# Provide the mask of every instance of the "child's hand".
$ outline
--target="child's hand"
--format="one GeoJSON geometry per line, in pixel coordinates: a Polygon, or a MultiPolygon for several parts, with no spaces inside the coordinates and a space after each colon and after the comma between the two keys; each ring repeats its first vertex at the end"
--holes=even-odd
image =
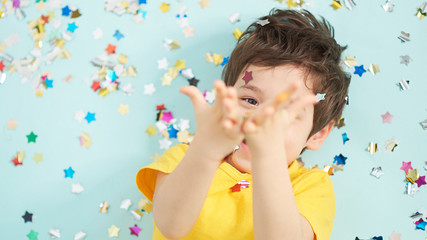
{"type": "Polygon", "coordinates": [[[246,138],[246,142],[252,153],[257,152],[276,147],[284,148],[286,132],[296,118],[297,114],[310,104],[315,104],[317,101],[317,97],[312,93],[303,92],[304,88],[301,82],[298,81],[293,83],[290,88],[276,96],[272,101],[257,109],[243,122],[242,130],[246,138]]]}
{"type": "Polygon", "coordinates": [[[240,115],[238,108],[237,95],[236,90],[232,87],[226,87],[222,80],[216,80],[214,84],[216,91],[216,102],[211,106],[206,102],[201,92],[195,86],[185,86],[180,89],[180,92],[190,97],[195,110],[196,126],[196,134],[193,141],[198,140],[197,141],[202,143],[206,150],[206,154],[209,158],[213,157],[218,160],[222,159],[234,150],[235,146],[242,142],[244,136],[241,130],[241,126],[243,119],[240,115]]]}

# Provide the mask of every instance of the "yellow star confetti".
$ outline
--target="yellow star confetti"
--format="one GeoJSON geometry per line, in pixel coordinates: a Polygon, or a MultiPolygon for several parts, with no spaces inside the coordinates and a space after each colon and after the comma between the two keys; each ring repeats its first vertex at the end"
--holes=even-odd
{"type": "Polygon", "coordinates": [[[416,180],[418,180],[419,176],[419,175],[417,171],[417,169],[408,169],[408,173],[406,175],[406,179],[412,183],[413,185],[416,180]]]}
{"type": "Polygon", "coordinates": [[[171,44],[170,42],[170,47],[173,49],[171,50],[175,50],[180,48],[180,41],[178,40],[172,40],[171,44]]]}
{"type": "Polygon", "coordinates": [[[283,0],[275,0],[278,1],[280,4],[281,2],[282,4],[283,0]]]}
{"type": "Polygon", "coordinates": [[[12,118],[11,120],[7,122],[8,128],[9,129],[16,129],[16,128],[18,124],[18,122],[12,118]]]}
{"type": "Polygon", "coordinates": [[[148,201],[142,198],[141,199],[138,204],[138,208],[141,209],[143,209],[146,213],[150,213],[152,210],[152,204],[148,201]]]}
{"type": "Polygon", "coordinates": [[[168,72],[167,74],[173,79],[175,79],[179,74],[179,73],[178,69],[174,67],[175,68],[170,68],[169,67],[168,72]]]}
{"type": "Polygon", "coordinates": [[[340,2],[340,0],[336,1],[337,0],[333,0],[333,3],[329,6],[332,6],[334,9],[335,10],[342,8],[342,6],[340,2]]]}
{"type": "Polygon", "coordinates": [[[198,2],[201,7],[204,8],[209,7],[209,1],[211,0],[202,0],[198,2]]]}
{"type": "Polygon", "coordinates": [[[118,234],[120,230],[121,229],[117,227],[113,224],[108,230],[109,235],[110,239],[112,237],[118,237],[118,234]]]}
{"type": "Polygon", "coordinates": [[[182,131],[179,131],[177,134],[177,138],[179,142],[188,142],[189,132],[186,130],[182,131]]]}
{"type": "Polygon", "coordinates": [[[123,116],[125,114],[129,113],[129,105],[126,105],[120,104],[120,106],[118,110],[119,113],[123,116]]]}
{"type": "Polygon", "coordinates": [[[288,8],[296,7],[297,5],[298,4],[293,1],[295,0],[287,0],[286,3],[288,6],[288,8]]]}
{"type": "Polygon", "coordinates": [[[244,32],[239,29],[237,27],[233,33],[234,36],[237,41],[239,38],[243,33],[244,32]]]}
{"type": "Polygon", "coordinates": [[[41,1],[35,4],[38,11],[45,11],[46,5],[43,1],[41,1]]]}
{"type": "Polygon", "coordinates": [[[357,57],[353,56],[354,57],[347,56],[345,61],[343,62],[350,68],[351,68],[357,65],[357,63],[355,59],[357,57]]]}
{"type": "Polygon", "coordinates": [[[157,130],[156,126],[150,125],[149,125],[147,129],[144,131],[151,137],[153,135],[157,135],[157,130]]]}
{"type": "Polygon", "coordinates": [[[34,153],[34,155],[32,159],[33,160],[37,163],[38,163],[44,160],[43,157],[44,156],[40,153],[34,153]]]}
{"type": "Polygon", "coordinates": [[[84,132],[83,132],[81,137],[79,138],[81,146],[86,147],[88,149],[92,143],[90,137],[88,133],[84,132]]]}
{"type": "Polygon", "coordinates": [[[214,60],[212,55],[209,51],[207,54],[206,52],[205,58],[207,62],[213,62],[214,60]]]}
{"type": "Polygon", "coordinates": [[[105,200],[104,202],[100,204],[100,213],[107,213],[108,211],[109,205],[105,200]]]}
{"type": "Polygon", "coordinates": [[[128,62],[128,57],[126,55],[122,54],[121,53],[119,57],[117,57],[117,59],[120,63],[121,64],[127,64],[128,62]]]}
{"type": "Polygon", "coordinates": [[[368,151],[372,154],[370,155],[374,155],[378,150],[377,143],[371,142],[370,143],[368,147],[368,151]]]}
{"type": "Polygon", "coordinates": [[[42,97],[44,92],[43,89],[37,89],[36,92],[36,96],[38,97],[42,97]]]}
{"type": "Polygon", "coordinates": [[[128,70],[127,71],[127,72],[130,77],[135,77],[137,74],[137,69],[132,66],[129,66],[128,70]]]}
{"type": "Polygon", "coordinates": [[[163,13],[170,11],[170,4],[164,3],[164,2],[160,5],[159,9],[160,8],[163,13]]]}
{"type": "Polygon", "coordinates": [[[375,77],[376,73],[380,72],[379,64],[370,64],[369,70],[375,77]]]}
{"type": "Polygon", "coordinates": [[[387,150],[393,152],[395,148],[396,147],[398,146],[394,138],[391,139],[386,141],[385,148],[387,150]]]}
{"type": "Polygon", "coordinates": [[[215,54],[214,52],[213,57],[213,61],[216,66],[217,66],[221,63],[223,62],[223,55],[221,54],[215,54]]]}
{"type": "Polygon", "coordinates": [[[176,60],[176,62],[174,66],[177,70],[178,73],[179,71],[186,68],[185,61],[186,60],[176,60]]]}

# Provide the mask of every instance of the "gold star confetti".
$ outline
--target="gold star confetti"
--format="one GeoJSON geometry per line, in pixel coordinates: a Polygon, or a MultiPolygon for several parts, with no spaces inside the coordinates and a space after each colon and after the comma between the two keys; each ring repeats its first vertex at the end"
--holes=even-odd
{"type": "Polygon", "coordinates": [[[117,57],[117,61],[118,60],[120,64],[127,64],[128,62],[128,57],[126,55],[122,54],[121,53],[119,57],[117,57]]]}
{"type": "Polygon", "coordinates": [[[164,3],[164,2],[160,5],[159,9],[160,8],[163,13],[170,11],[170,4],[164,3]]]}
{"type": "Polygon", "coordinates": [[[18,122],[12,118],[12,119],[7,122],[8,128],[9,129],[16,129],[16,128],[18,124],[18,122]]]}
{"type": "Polygon", "coordinates": [[[336,1],[337,0],[333,0],[333,3],[329,6],[332,6],[334,9],[335,10],[342,8],[342,6],[340,0],[336,1]]]}
{"type": "Polygon", "coordinates": [[[188,142],[189,132],[186,130],[182,131],[179,131],[177,134],[177,138],[179,142],[188,142]]]}
{"type": "Polygon", "coordinates": [[[107,213],[108,211],[109,205],[105,200],[104,202],[100,204],[100,213],[107,213]]]}
{"type": "Polygon", "coordinates": [[[374,155],[378,150],[377,143],[371,142],[370,143],[368,147],[368,151],[372,154],[370,155],[374,155]]]}
{"type": "Polygon", "coordinates": [[[169,74],[165,73],[163,77],[161,78],[162,84],[162,86],[168,85],[170,86],[173,79],[172,78],[169,74]]]}
{"type": "Polygon", "coordinates": [[[177,59],[175,64],[174,66],[177,70],[176,72],[180,73],[179,72],[179,71],[186,68],[185,61],[186,60],[181,60],[177,59]]]}
{"type": "Polygon", "coordinates": [[[137,69],[132,66],[129,66],[127,72],[130,77],[135,77],[137,74],[137,69]]]}
{"type": "Polygon", "coordinates": [[[285,2],[288,6],[288,8],[296,7],[297,5],[296,1],[295,3],[294,0],[288,0],[285,2]]]}
{"type": "Polygon", "coordinates": [[[214,61],[213,58],[212,54],[209,52],[207,54],[206,52],[205,58],[207,62],[213,62],[214,61]]]}
{"type": "Polygon", "coordinates": [[[156,135],[157,134],[157,130],[156,126],[150,125],[149,125],[147,129],[144,131],[151,137],[152,135],[156,135]]]}
{"type": "Polygon", "coordinates": [[[223,62],[223,55],[221,54],[215,54],[214,52],[213,57],[213,61],[216,66],[217,66],[221,63],[223,62]]]}
{"type": "Polygon", "coordinates": [[[370,64],[369,70],[375,77],[376,73],[380,72],[379,64],[370,64]]]}
{"type": "Polygon", "coordinates": [[[385,148],[387,150],[393,152],[395,148],[396,147],[398,146],[394,138],[391,139],[386,141],[385,148]]]}
{"type": "Polygon", "coordinates": [[[204,8],[209,7],[209,1],[211,0],[202,0],[198,2],[201,7],[204,8]]]}
{"type": "Polygon", "coordinates": [[[47,4],[42,1],[41,1],[35,4],[38,11],[45,11],[46,5],[47,4]]]}
{"type": "Polygon", "coordinates": [[[419,176],[419,175],[417,171],[417,169],[408,169],[408,173],[406,175],[406,179],[412,183],[413,185],[416,180],[418,180],[419,176]]]}
{"type": "Polygon", "coordinates": [[[334,126],[338,128],[339,129],[344,126],[345,126],[344,119],[345,118],[341,116],[339,120],[336,122],[334,126]]]}
{"type": "Polygon", "coordinates": [[[345,61],[343,62],[350,68],[351,68],[357,65],[357,63],[355,59],[357,57],[353,56],[354,57],[347,56],[345,61]]]}
{"type": "Polygon", "coordinates": [[[34,155],[32,159],[33,160],[37,163],[38,163],[44,160],[43,157],[42,153],[34,153],[34,155]]]}
{"type": "Polygon", "coordinates": [[[110,239],[112,237],[118,237],[118,234],[120,230],[121,229],[117,227],[113,224],[108,230],[109,235],[110,239]]]}
{"type": "Polygon", "coordinates": [[[90,137],[88,133],[85,132],[84,131],[79,139],[80,141],[80,145],[87,148],[88,149],[92,143],[90,137]]]}
{"type": "Polygon", "coordinates": [[[171,44],[170,42],[170,47],[173,49],[171,50],[175,50],[180,48],[180,41],[178,40],[172,40],[171,44]]]}
{"type": "Polygon", "coordinates": [[[119,113],[123,116],[125,114],[129,113],[129,105],[126,105],[120,104],[120,106],[118,110],[119,113]]]}
{"type": "Polygon", "coordinates": [[[233,33],[234,36],[237,41],[243,33],[244,32],[239,29],[237,27],[233,33]]]}

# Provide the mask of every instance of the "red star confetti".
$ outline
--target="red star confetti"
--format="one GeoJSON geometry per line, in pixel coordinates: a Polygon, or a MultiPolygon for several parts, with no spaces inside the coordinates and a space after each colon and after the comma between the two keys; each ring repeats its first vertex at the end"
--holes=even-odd
{"type": "Polygon", "coordinates": [[[23,159],[25,158],[25,152],[23,151],[18,151],[16,156],[12,159],[12,163],[13,162],[15,166],[20,165],[24,164],[23,163],[23,159]]]}
{"type": "Polygon", "coordinates": [[[107,48],[104,50],[109,54],[107,55],[115,54],[116,48],[116,46],[111,44],[108,44],[107,48]]]}
{"type": "Polygon", "coordinates": [[[388,112],[384,113],[386,114],[381,115],[382,119],[383,119],[383,123],[390,123],[391,125],[392,121],[392,120],[394,116],[392,115],[388,112]]]}
{"type": "Polygon", "coordinates": [[[248,84],[249,81],[253,80],[252,75],[252,71],[245,71],[245,74],[242,79],[244,80],[245,84],[248,84]]]}

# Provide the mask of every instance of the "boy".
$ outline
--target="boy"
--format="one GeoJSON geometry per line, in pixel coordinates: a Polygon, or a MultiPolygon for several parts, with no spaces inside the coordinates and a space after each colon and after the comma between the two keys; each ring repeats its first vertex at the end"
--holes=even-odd
{"type": "Polygon", "coordinates": [[[318,150],[326,139],[335,123],[341,116],[345,103],[350,79],[339,67],[341,53],[345,48],[337,44],[333,37],[333,29],[323,18],[320,23],[309,11],[273,10],[267,15],[250,25],[239,40],[223,72],[224,81],[214,81],[217,97],[213,106],[207,104],[202,95],[194,86],[181,87],[180,92],[190,97],[195,110],[196,132],[191,144],[179,144],[168,149],[159,160],[139,170],[136,179],[138,188],[153,204],[154,229],[153,239],[258,239],[327,240],[331,235],[335,212],[335,200],[332,182],[327,173],[319,169],[308,169],[301,166],[295,160],[304,148],[318,150]],[[318,101],[315,93],[324,94],[324,100],[318,101]]]}

